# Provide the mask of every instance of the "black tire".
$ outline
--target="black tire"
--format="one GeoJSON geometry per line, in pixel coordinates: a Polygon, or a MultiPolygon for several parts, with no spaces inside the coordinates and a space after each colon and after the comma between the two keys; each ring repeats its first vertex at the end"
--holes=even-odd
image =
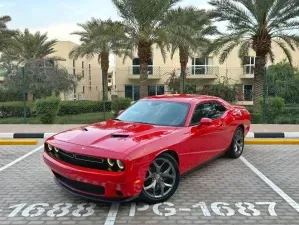
{"type": "Polygon", "coordinates": [[[228,157],[236,159],[240,157],[242,155],[244,148],[244,141],[245,137],[244,136],[244,132],[242,128],[240,127],[238,127],[235,132],[233,137],[232,140],[231,144],[226,154],[228,157]]]}
{"type": "Polygon", "coordinates": [[[167,154],[162,154],[156,158],[151,164],[147,172],[145,181],[144,182],[143,189],[139,197],[139,200],[150,204],[154,204],[166,201],[167,200],[175,193],[179,185],[180,180],[180,176],[179,167],[177,162],[171,155],[167,154]],[[155,196],[157,191],[157,193],[161,193],[161,195],[157,195],[158,196],[154,197],[149,193],[148,193],[151,188],[146,191],[145,188],[147,188],[153,184],[154,180],[156,180],[156,184],[154,185],[155,187],[151,190],[156,191],[152,194],[155,196]],[[168,172],[169,176],[175,175],[173,179],[169,177],[166,177],[166,173],[163,175],[161,175],[168,171],[165,169],[168,163],[171,167],[170,172],[168,172]],[[168,190],[164,194],[166,195],[162,195],[162,190],[161,182],[164,183],[163,185],[170,183],[172,184],[172,188],[165,186],[164,185],[164,190],[168,190]],[[156,173],[152,172],[149,172],[156,168],[155,163],[160,166],[161,166],[161,170],[156,173]],[[161,188],[160,192],[158,192],[157,187],[161,188]],[[161,174],[158,176],[156,176],[157,174],[161,174]],[[162,177],[162,181],[157,179],[161,179],[162,177]],[[161,163],[164,161],[164,164],[161,163]],[[154,177],[154,173],[156,177],[154,177]]]}

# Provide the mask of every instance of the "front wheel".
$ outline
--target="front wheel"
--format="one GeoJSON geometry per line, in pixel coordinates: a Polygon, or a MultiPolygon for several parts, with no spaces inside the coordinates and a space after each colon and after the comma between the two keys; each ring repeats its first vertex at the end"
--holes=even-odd
{"type": "Polygon", "coordinates": [[[162,154],[153,161],[149,167],[145,177],[143,189],[140,196],[141,200],[150,204],[153,204],[166,201],[168,199],[174,194],[179,184],[180,178],[179,169],[178,164],[174,158],[168,154],[162,154]]]}
{"type": "Polygon", "coordinates": [[[238,127],[235,132],[231,143],[230,147],[227,152],[227,156],[229,156],[231,158],[238,158],[242,155],[244,148],[244,132],[242,128],[240,127],[238,127]]]}

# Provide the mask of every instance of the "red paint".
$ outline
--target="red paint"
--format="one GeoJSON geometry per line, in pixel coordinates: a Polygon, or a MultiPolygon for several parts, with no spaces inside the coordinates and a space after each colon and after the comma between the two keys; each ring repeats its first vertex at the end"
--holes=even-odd
{"type": "Polygon", "coordinates": [[[158,126],[136,123],[131,123],[112,120],[74,129],[69,130],[55,135],[45,142],[65,151],[84,155],[104,158],[121,159],[125,164],[125,172],[113,172],[101,170],[84,168],[68,164],[53,158],[44,152],[43,156],[46,163],[53,171],[72,180],[80,180],[83,182],[92,184],[96,183],[107,188],[104,197],[117,198],[116,190],[121,190],[125,197],[131,197],[137,195],[141,192],[147,169],[156,156],[165,151],[172,151],[178,156],[180,173],[184,173],[198,165],[226,151],[230,145],[234,132],[238,126],[243,126],[246,134],[248,133],[250,126],[250,114],[244,107],[234,106],[219,98],[208,96],[184,95],[166,95],[145,98],[152,100],[182,102],[190,104],[189,112],[185,123],[183,127],[158,126]],[[207,101],[215,101],[221,103],[227,110],[220,118],[212,120],[208,119],[204,119],[202,124],[194,126],[189,126],[194,110],[198,104],[207,101]],[[128,135],[126,138],[111,138],[111,134],[128,135]],[[82,131],[84,127],[88,131],[82,131]]]}

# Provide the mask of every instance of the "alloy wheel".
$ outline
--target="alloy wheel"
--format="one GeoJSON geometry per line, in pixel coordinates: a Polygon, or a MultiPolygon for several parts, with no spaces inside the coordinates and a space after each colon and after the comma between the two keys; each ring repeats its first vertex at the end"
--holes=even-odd
{"type": "Polygon", "coordinates": [[[240,130],[238,130],[235,135],[234,138],[234,151],[238,154],[242,153],[244,146],[244,139],[243,132],[240,130]]]}
{"type": "Polygon", "coordinates": [[[176,175],[177,177],[176,171],[173,165],[168,159],[162,158],[156,158],[152,163],[147,172],[145,180],[143,189],[148,196],[152,198],[162,198],[168,194],[173,188],[175,184],[176,180],[176,175]]]}

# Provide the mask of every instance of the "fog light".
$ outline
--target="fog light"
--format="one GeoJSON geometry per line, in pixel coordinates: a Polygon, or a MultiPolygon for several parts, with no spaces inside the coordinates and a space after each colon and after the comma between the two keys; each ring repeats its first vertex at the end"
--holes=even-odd
{"type": "Polygon", "coordinates": [[[108,158],[107,161],[109,166],[113,167],[115,163],[115,160],[111,159],[108,158]]]}
{"type": "Polygon", "coordinates": [[[124,169],[124,164],[121,160],[117,160],[117,165],[121,170],[124,169]]]}

